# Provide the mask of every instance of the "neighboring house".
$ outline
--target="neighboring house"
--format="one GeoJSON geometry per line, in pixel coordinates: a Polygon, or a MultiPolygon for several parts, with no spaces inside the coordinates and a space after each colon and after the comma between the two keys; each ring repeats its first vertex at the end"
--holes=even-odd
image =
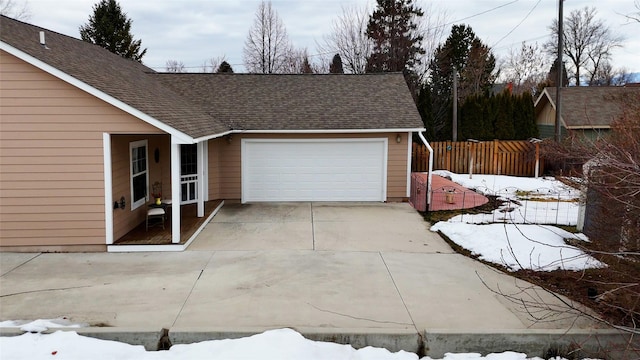
{"type": "Polygon", "coordinates": [[[284,201],[404,201],[408,198],[412,135],[425,130],[402,74],[346,75],[159,74],[141,64],[79,40],[2,16],[0,37],[0,250],[74,251],[104,251],[145,220],[154,182],[162,182],[162,197],[173,201],[170,217],[171,243],[180,243],[181,204],[197,203],[197,217],[204,217],[204,202],[218,199],[237,202],[284,201]]]}
{"type": "MultiPolygon", "coordinates": [[[[619,99],[627,97],[634,97],[640,100],[640,88],[636,87],[566,87],[562,89],[561,132],[564,137],[569,132],[576,135],[582,135],[592,140],[609,132],[611,123],[623,113],[622,105],[619,99]]],[[[535,102],[536,123],[538,127],[541,138],[553,138],[555,133],[556,102],[556,88],[546,87],[535,102]]]]}

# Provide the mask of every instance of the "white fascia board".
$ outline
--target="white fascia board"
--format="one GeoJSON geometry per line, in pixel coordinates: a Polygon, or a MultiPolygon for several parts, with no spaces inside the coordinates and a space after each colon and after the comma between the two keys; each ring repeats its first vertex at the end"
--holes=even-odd
{"type": "Polygon", "coordinates": [[[325,133],[330,134],[368,133],[380,133],[403,132],[422,132],[427,130],[424,128],[410,128],[406,129],[345,129],[303,130],[232,130],[225,132],[208,136],[197,138],[193,141],[198,142],[214,139],[231,134],[240,134],[244,133],[251,134],[321,134],[325,133]]]}
{"type": "Polygon", "coordinates": [[[577,126],[564,126],[569,130],[591,130],[589,129],[598,130],[606,130],[611,129],[610,125],[579,125],[577,126]]]}
{"type": "MultiPolygon", "coordinates": [[[[541,100],[545,97],[549,99],[551,99],[551,97],[548,91],[547,92],[547,88],[544,88],[543,91],[538,97],[534,103],[534,107],[536,107],[541,100]]],[[[555,108],[555,103],[552,101],[550,101],[551,105],[555,108]]]]}
{"type": "Polygon", "coordinates": [[[186,144],[195,143],[195,140],[190,136],[182,132],[115,98],[99,90],[52,66],[4,42],[0,41],[0,49],[52,75],[57,78],[94,96],[135,117],[178,138],[186,144]]]}
{"type": "Polygon", "coordinates": [[[294,134],[298,133],[303,134],[312,134],[333,133],[331,134],[340,133],[384,133],[399,132],[403,133],[417,131],[426,131],[426,128],[395,128],[391,129],[341,129],[299,130],[253,130],[233,131],[239,133],[253,133],[278,134],[276,133],[294,134]]]}

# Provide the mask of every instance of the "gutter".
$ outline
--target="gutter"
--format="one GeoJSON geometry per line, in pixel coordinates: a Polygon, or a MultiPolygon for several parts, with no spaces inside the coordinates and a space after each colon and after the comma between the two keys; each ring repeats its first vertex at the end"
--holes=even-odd
{"type": "Polygon", "coordinates": [[[431,192],[433,164],[433,150],[423,135],[422,132],[418,132],[419,137],[423,143],[427,148],[429,152],[428,178],[427,189],[427,205],[431,205],[431,192]]]}

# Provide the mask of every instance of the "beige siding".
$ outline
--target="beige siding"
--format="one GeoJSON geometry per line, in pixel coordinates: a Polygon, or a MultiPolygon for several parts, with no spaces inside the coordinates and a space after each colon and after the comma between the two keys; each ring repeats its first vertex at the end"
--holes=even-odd
{"type": "Polygon", "coordinates": [[[1,50],[0,53],[0,247],[26,247],[36,245],[42,248],[49,247],[63,250],[66,245],[82,246],[105,245],[103,150],[103,133],[161,133],[161,131],[1,50]]]}
{"type": "Polygon", "coordinates": [[[221,199],[220,192],[220,146],[227,143],[221,139],[215,139],[208,141],[208,199],[213,200],[221,199]]]}
{"type": "Polygon", "coordinates": [[[211,177],[215,174],[219,180],[219,198],[237,201],[241,200],[241,139],[248,138],[291,139],[346,138],[365,138],[370,137],[375,138],[388,137],[387,194],[387,201],[401,201],[406,199],[407,173],[407,133],[401,133],[401,142],[397,143],[396,139],[397,133],[372,134],[234,134],[230,143],[222,139],[210,142],[210,163],[212,155],[216,155],[212,152],[217,152],[218,157],[217,174],[214,168],[210,165],[210,199],[213,194],[211,189],[213,181],[211,177]],[[217,146],[211,146],[214,142],[217,146]]]}
{"type": "Polygon", "coordinates": [[[555,125],[555,110],[551,104],[547,101],[544,106],[543,108],[538,115],[536,123],[539,125],[555,125]]]}

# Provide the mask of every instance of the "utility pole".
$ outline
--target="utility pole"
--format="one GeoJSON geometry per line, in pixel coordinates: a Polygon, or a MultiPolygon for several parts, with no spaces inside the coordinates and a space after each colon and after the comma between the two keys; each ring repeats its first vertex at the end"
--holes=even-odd
{"type": "Polygon", "coordinates": [[[452,141],[455,142],[457,141],[457,127],[458,123],[457,114],[457,70],[454,66],[453,73],[453,108],[452,131],[452,141]]]}
{"type": "Polygon", "coordinates": [[[555,130],[555,141],[560,143],[561,139],[561,125],[562,95],[562,91],[561,90],[563,86],[562,82],[563,78],[563,60],[562,62],[563,54],[563,4],[564,0],[558,0],[559,2],[558,34],[558,48],[557,59],[558,63],[557,66],[556,97],[556,107],[555,130]]]}

